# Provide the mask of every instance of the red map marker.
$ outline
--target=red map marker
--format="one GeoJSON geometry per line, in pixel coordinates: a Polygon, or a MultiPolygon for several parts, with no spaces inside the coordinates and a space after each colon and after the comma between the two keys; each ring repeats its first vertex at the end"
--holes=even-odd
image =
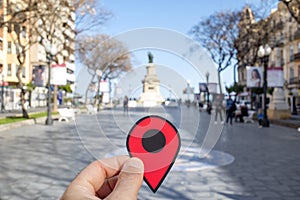
{"type": "Polygon", "coordinates": [[[177,130],[174,125],[167,120],[159,116],[147,116],[137,121],[130,131],[127,138],[127,149],[131,157],[138,157],[143,161],[144,165],[144,180],[155,194],[158,189],[167,175],[174,163],[178,154],[181,144],[180,137],[177,130]]]}

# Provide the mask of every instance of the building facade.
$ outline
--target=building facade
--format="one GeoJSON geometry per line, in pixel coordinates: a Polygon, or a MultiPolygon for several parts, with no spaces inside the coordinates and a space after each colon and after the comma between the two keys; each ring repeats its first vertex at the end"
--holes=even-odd
{"type": "MultiPolygon", "coordinates": [[[[36,80],[37,71],[43,70],[43,74],[41,77],[43,82],[39,82],[36,86],[43,90],[47,89],[45,87],[48,82],[47,75],[48,70],[47,57],[44,44],[37,41],[40,37],[31,25],[32,26],[38,26],[39,21],[35,24],[28,20],[23,23],[16,22],[12,23],[7,23],[0,28],[0,67],[1,79],[7,88],[16,88],[19,81],[17,75],[18,68],[21,67],[22,84],[26,85],[31,83],[35,84],[36,80]],[[20,67],[18,56],[22,55],[24,61],[20,67]],[[23,54],[19,54],[22,49],[20,43],[24,46],[26,46],[23,54]]],[[[75,39],[75,24],[74,13],[71,13],[73,9],[66,9],[69,17],[65,18],[63,22],[56,20],[55,28],[61,31],[55,31],[61,33],[60,37],[61,41],[67,41],[67,45],[57,40],[55,42],[59,50],[57,53],[55,63],[62,64],[62,63],[66,64],[66,68],[67,74],[66,78],[72,89],[74,92],[75,86],[75,59],[74,55],[75,45],[74,41],[75,39]]],[[[0,13],[4,22],[10,18],[10,12],[18,11],[22,6],[25,1],[16,0],[12,1],[16,5],[20,5],[20,7],[16,6],[12,8],[5,3],[9,2],[0,0],[0,13]]],[[[31,15],[31,13],[27,13],[27,15],[31,15]]],[[[8,96],[11,94],[6,93],[8,96]]]]}
{"type": "MultiPolygon", "coordinates": [[[[238,71],[239,83],[246,86],[247,75],[246,70],[246,66],[262,66],[261,62],[257,55],[258,49],[260,45],[264,45],[267,43],[271,46],[272,50],[269,59],[268,67],[277,68],[283,68],[283,73],[284,81],[283,88],[285,91],[285,97],[287,102],[291,105],[291,98],[295,98],[296,104],[300,104],[299,91],[300,93],[300,25],[292,17],[285,5],[281,2],[278,2],[277,9],[273,9],[270,14],[266,19],[259,21],[255,21],[255,17],[249,7],[245,7],[240,23],[240,32],[238,40],[239,44],[243,42],[243,36],[249,34],[257,42],[246,41],[249,47],[249,48],[242,47],[239,49],[246,49],[246,52],[241,50],[238,53],[239,62],[238,71]],[[254,34],[263,32],[257,29],[263,29],[267,30],[263,33],[267,34],[263,38],[254,34]],[[251,31],[247,30],[247,25],[252,29],[251,31]],[[264,26],[260,25],[264,22],[264,26]]],[[[250,90],[249,88],[245,88],[245,90],[250,90]]]]}

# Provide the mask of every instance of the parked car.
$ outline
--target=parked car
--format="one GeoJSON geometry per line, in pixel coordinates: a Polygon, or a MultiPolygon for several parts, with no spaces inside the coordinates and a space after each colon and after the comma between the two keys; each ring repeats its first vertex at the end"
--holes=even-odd
{"type": "Polygon", "coordinates": [[[170,99],[168,98],[164,103],[165,106],[170,107],[178,107],[179,105],[177,100],[175,99],[170,99]]]}

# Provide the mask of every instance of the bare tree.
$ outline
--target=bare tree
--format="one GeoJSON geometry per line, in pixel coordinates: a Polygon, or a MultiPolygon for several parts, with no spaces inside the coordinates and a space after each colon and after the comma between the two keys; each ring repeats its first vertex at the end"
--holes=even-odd
{"type": "Polygon", "coordinates": [[[23,117],[29,118],[24,103],[25,103],[24,96],[25,95],[24,84],[21,77],[22,70],[29,50],[33,45],[37,44],[45,48],[46,52],[48,45],[55,46],[57,50],[54,55],[51,55],[51,61],[55,63],[61,63],[68,59],[70,55],[74,55],[75,45],[75,40],[78,34],[98,28],[107,20],[111,17],[111,13],[99,6],[98,0],[75,0],[71,1],[67,0],[47,0],[49,1],[32,0],[12,1],[6,0],[3,13],[3,17],[0,20],[1,27],[6,27],[9,29],[14,26],[14,33],[11,34],[16,47],[17,47],[17,58],[19,62],[19,67],[17,71],[18,82],[18,86],[21,90],[21,98],[23,117]],[[25,31],[26,39],[22,38],[25,31]]]}
{"type": "Polygon", "coordinates": [[[222,94],[221,80],[220,73],[224,70],[231,65],[235,58],[236,50],[234,47],[234,42],[238,35],[238,24],[240,16],[239,12],[231,11],[221,11],[223,12],[218,12],[201,21],[195,26],[190,31],[194,38],[201,43],[201,44],[210,54],[212,59],[217,65],[218,75],[219,89],[222,94]]]}
{"type": "MultiPolygon", "coordinates": [[[[98,78],[98,86],[101,80],[108,80],[116,78],[123,72],[129,71],[131,69],[130,56],[128,51],[123,44],[119,41],[106,35],[102,34],[96,35],[79,37],[77,45],[79,58],[81,62],[86,66],[89,72],[92,76],[91,82],[93,82],[95,78],[98,78]]],[[[97,89],[97,94],[99,94],[99,86],[97,89]]],[[[87,90],[86,92],[86,101],[87,99],[87,90]]]]}
{"type": "Polygon", "coordinates": [[[110,19],[111,19],[113,15],[111,11],[101,6],[99,0],[73,0],[73,7],[75,15],[76,33],[76,35],[82,35],[83,33],[90,32],[98,32],[100,27],[110,19]]]}

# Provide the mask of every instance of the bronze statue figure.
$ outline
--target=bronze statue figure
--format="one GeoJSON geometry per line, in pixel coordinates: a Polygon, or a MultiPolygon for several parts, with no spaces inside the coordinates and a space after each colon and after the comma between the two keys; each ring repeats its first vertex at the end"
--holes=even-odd
{"type": "Polygon", "coordinates": [[[149,63],[153,63],[153,56],[151,52],[148,52],[148,55],[149,63]]]}

